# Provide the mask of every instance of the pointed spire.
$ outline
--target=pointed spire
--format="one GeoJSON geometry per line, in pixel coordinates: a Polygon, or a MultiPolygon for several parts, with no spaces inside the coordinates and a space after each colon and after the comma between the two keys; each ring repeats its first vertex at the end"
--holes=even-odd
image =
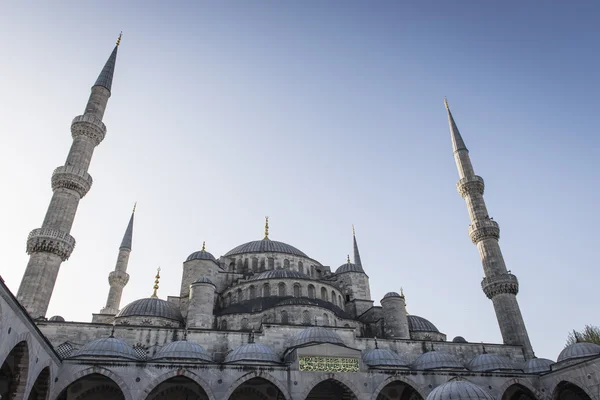
{"type": "Polygon", "coordinates": [[[154,290],[152,296],[151,294],[151,298],[157,298],[157,292],[159,288],[160,271],[161,269],[162,268],[158,267],[156,276],[155,277],[154,285],[153,288],[154,290]]]}
{"type": "Polygon", "coordinates": [[[353,235],[354,256],[354,264],[355,264],[360,267],[362,267],[362,264],[358,248],[355,232],[354,225],[352,225],[353,235]]]}
{"type": "Polygon", "coordinates": [[[265,221],[266,219],[264,233],[265,235],[263,240],[269,240],[268,236],[269,234],[269,218],[267,215],[265,218],[265,221]]]}
{"type": "Polygon", "coordinates": [[[127,249],[131,250],[132,248],[133,225],[134,221],[134,216],[136,208],[137,202],[134,205],[131,216],[120,246],[121,249],[127,249]]]}
{"type": "Polygon", "coordinates": [[[375,349],[378,349],[378,345],[377,338],[375,335],[374,339],[375,349]]]}
{"type": "Polygon", "coordinates": [[[112,82],[116,63],[117,51],[121,41],[122,37],[122,31],[118,38],[115,46],[105,65],[97,79],[94,86],[101,86],[111,91],[112,82]]]}
{"type": "Polygon", "coordinates": [[[351,264],[350,256],[348,254],[347,257],[347,264],[351,264]]]}
{"type": "Polygon", "coordinates": [[[203,242],[201,251],[204,252],[206,251],[206,244],[204,240],[203,242]]]}
{"type": "Polygon", "coordinates": [[[444,98],[444,103],[447,110],[452,142],[453,146],[453,151],[455,152],[459,150],[468,150],[461,136],[453,117],[451,112],[446,98],[444,98]]]}

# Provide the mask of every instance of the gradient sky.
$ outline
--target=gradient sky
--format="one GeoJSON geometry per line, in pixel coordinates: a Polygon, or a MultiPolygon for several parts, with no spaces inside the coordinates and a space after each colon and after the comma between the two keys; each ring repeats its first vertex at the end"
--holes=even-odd
{"type": "Polygon", "coordinates": [[[366,2],[334,1],[194,2],[51,2],[13,2],[4,4],[0,24],[3,60],[0,64],[0,165],[3,193],[0,199],[2,258],[0,274],[15,294],[28,260],[24,250],[28,231],[41,225],[51,194],[50,177],[54,168],[63,164],[71,143],[70,120],[82,113],[91,87],[111,51],[119,31],[125,31],[105,120],[109,132],[96,151],[89,171],[95,182],[89,194],[81,201],[72,232],[78,243],[72,257],[61,268],[48,315],[60,314],[68,320],[87,321],[104,306],[109,287],[107,282],[134,202],[138,200],[133,245],[128,271],[131,275],[121,305],[151,294],[156,266],[163,267],[159,296],[178,295],[183,261],[206,240],[208,250],[217,256],[246,241],[261,239],[265,214],[270,216],[271,238],[291,244],[335,270],[351,251],[351,224],[355,224],[362,257],[376,305],[386,292],[404,288],[409,312],[429,319],[451,339],[458,334],[473,342],[502,342],[492,305],[479,288],[483,274],[478,252],[466,233],[469,222],[465,204],[454,188],[458,177],[452,154],[443,97],[447,97],[478,174],[485,178],[488,210],[501,227],[501,245],[508,267],[520,280],[519,302],[537,356],[556,359],[570,329],[600,324],[597,295],[600,278],[598,255],[600,140],[598,135],[600,11],[599,2],[484,2],[478,1],[366,2]]]}

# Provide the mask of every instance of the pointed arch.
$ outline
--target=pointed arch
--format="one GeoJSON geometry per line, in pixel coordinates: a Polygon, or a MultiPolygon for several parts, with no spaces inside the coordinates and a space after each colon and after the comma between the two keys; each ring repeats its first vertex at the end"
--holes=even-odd
{"type": "Polygon", "coordinates": [[[423,386],[410,379],[400,375],[395,375],[389,377],[379,384],[375,389],[371,397],[371,400],[376,400],[381,393],[388,385],[396,383],[396,382],[405,385],[410,388],[419,395],[422,399],[426,399],[427,396],[431,389],[428,390],[423,386]]]}
{"type": "MultiPolygon", "coordinates": [[[[29,377],[30,359],[29,344],[27,340],[21,340],[9,348],[10,350],[0,365],[0,380],[2,380],[4,390],[0,395],[4,398],[14,399],[19,398],[24,398],[29,377]]],[[[23,335],[18,335],[22,338],[29,336],[23,335]]]]}
{"type": "Polygon", "coordinates": [[[583,400],[590,400],[595,398],[590,392],[586,386],[580,383],[573,380],[562,376],[554,387],[552,391],[552,400],[568,400],[572,399],[583,400]]]}
{"type": "Polygon", "coordinates": [[[53,391],[51,398],[56,399],[60,399],[60,395],[72,384],[81,379],[93,375],[100,375],[110,380],[120,388],[125,400],[134,400],[130,390],[126,383],[117,375],[108,369],[98,366],[94,366],[82,370],[75,374],[69,377],[70,379],[57,383],[53,391]]]}
{"type": "Polygon", "coordinates": [[[252,379],[259,378],[264,380],[274,385],[280,392],[284,397],[285,400],[291,400],[292,398],[289,393],[286,387],[282,384],[272,375],[265,371],[254,371],[243,375],[230,384],[230,386],[228,390],[222,398],[228,400],[234,392],[239,387],[246,382],[252,379]]]}
{"type": "Polygon", "coordinates": [[[502,394],[501,400],[509,400],[513,399],[515,395],[521,393],[527,397],[531,397],[534,399],[543,399],[544,395],[540,392],[528,381],[524,379],[514,378],[505,382],[497,391],[502,394]]]}
{"type": "Polygon", "coordinates": [[[147,385],[141,395],[145,398],[150,395],[150,393],[162,383],[174,377],[183,376],[191,380],[197,384],[206,394],[209,400],[215,400],[215,396],[210,387],[209,383],[207,382],[198,375],[185,369],[179,369],[175,370],[169,371],[159,376],[154,379],[147,385]]]}
{"type": "Polygon", "coordinates": [[[352,400],[356,400],[360,398],[360,392],[351,381],[339,375],[336,375],[332,373],[327,374],[323,374],[316,378],[307,385],[301,397],[303,399],[310,400],[309,394],[310,395],[313,389],[317,388],[320,384],[329,382],[334,383],[338,385],[345,389],[354,397],[352,400]]]}
{"type": "Polygon", "coordinates": [[[44,400],[48,399],[49,394],[50,390],[50,367],[46,366],[38,373],[37,377],[33,383],[31,389],[27,398],[29,400],[44,400]]]}

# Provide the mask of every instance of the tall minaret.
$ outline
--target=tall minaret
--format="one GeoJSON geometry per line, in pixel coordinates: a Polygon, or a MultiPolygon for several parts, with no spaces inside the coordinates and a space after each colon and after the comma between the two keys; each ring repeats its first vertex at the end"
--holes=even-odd
{"type": "Polygon", "coordinates": [[[454,156],[460,178],[457,184],[457,190],[466,202],[471,222],[468,231],[472,241],[476,244],[482,261],[485,276],[482,282],[482,288],[487,297],[492,300],[503,339],[505,344],[522,346],[526,359],[533,358],[533,351],[516,297],[519,287],[517,278],[507,270],[499,245],[499,225],[489,217],[483,197],[484,189],[484,180],[475,174],[467,149],[445,99],[445,104],[448,114],[454,156]]]}
{"type": "Polygon", "coordinates": [[[115,268],[115,270],[110,272],[108,280],[110,287],[106,305],[100,312],[102,314],[109,314],[114,315],[118,313],[123,290],[129,279],[129,274],[126,273],[129,257],[132,247],[133,227],[135,211],[135,204],[126,230],[121,243],[115,268]]]}
{"type": "Polygon", "coordinates": [[[354,258],[354,264],[362,268],[362,264],[361,260],[357,243],[354,225],[352,225],[353,238],[354,258]]]}
{"type": "Polygon", "coordinates": [[[33,318],[44,317],[48,307],[61,263],[69,258],[75,245],[75,240],[70,234],[71,229],[79,202],[91,188],[92,179],[87,171],[95,148],[105,138],[106,128],[102,120],[111,92],[111,87],[118,49],[121,39],[120,35],[116,45],[93,87],[83,115],[75,117],[71,125],[73,141],[64,166],[54,169],[51,180],[53,195],[41,228],[31,231],[27,240],[27,253],[31,256],[17,294],[17,298],[33,318]]]}

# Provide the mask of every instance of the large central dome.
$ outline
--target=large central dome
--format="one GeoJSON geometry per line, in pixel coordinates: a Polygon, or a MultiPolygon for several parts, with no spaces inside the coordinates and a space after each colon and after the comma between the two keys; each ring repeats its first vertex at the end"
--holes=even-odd
{"type": "Polygon", "coordinates": [[[225,254],[225,257],[248,253],[284,253],[302,257],[309,258],[305,253],[294,247],[283,242],[275,241],[265,238],[266,239],[246,243],[236,247],[225,254]]]}

